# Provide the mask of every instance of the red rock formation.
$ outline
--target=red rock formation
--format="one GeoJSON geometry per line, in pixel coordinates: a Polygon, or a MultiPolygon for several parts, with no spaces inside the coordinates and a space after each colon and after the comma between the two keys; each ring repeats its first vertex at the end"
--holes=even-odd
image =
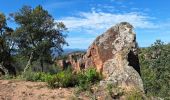
{"type": "Polygon", "coordinates": [[[103,81],[101,81],[101,84],[106,86],[106,84],[118,84],[122,87],[137,87],[141,90],[143,91],[143,86],[141,78],[139,74],[140,74],[139,60],[138,59],[136,37],[135,33],[133,31],[133,26],[126,22],[122,22],[114,26],[109,29],[104,33],[96,38],[92,44],[87,51],[87,52],[84,57],[85,64],[85,68],[87,68],[91,66],[95,67],[98,71],[102,73],[104,76],[105,77],[103,81]]]}
{"type": "Polygon", "coordinates": [[[66,69],[66,68],[70,67],[74,70],[77,71],[81,71],[79,70],[84,69],[84,64],[83,57],[85,53],[83,52],[76,52],[68,54],[66,59],[60,59],[56,60],[56,64],[62,68],[62,69],[66,69]]]}
{"type": "Polygon", "coordinates": [[[104,75],[104,79],[100,82],[101,84],[102,85],[107,86],[107,84],[117,84],[122,87],[129,88],[137,88],[143,91],[143,84],[140,75],[140,70],[138,56],[137,49],[136,36],[134,32],[133,31],[133,26],[126,22],[122,22],[114,26],[109,29],[104,33],[96,38],[92,44],[87,51],[87,52],[83,57],[83,54],[70,54],[68,60],[73,68],[77,71],[78,71],[84,68],[94,67],[95,68],[104,75]]]}

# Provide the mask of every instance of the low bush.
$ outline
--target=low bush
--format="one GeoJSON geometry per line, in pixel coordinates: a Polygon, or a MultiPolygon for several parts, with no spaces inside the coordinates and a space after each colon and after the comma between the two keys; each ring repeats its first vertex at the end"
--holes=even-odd
{"type": "Polygon", "coordinates": [[[36,72],[33,72],[30,70],[27,71],[22,73],[22,75],[18,78],[20,78],[27,81],[34,81],[38,80],[39,76],[34,73],[36,72]]]}
{"type": "Polygon", "coordinates": [[[97,69],[92,68],[88,68],[90,69],[84,70],[76,74],[73,73],[71,69],[66,69],[68,70],[61,71],[56,74],[50,75],[52,74],[41,72],[33,72],[30,70],[29,70],[16,78],[24,80],[29,81],[36,81],[47,82],[47,83],[50,88],[65,87],[72,87],[76,86],[81,90],[86,90],[90,89],[92,85],[99,81],[102,77],[101,76],[96,70],[97,69]]]}
{"type": "Polygon", "coordinates": [[[62,71],[58,73],[51,79],[47,81],[49,87],[53,88],[62,87],[71,87],[76,86],[81,90],[86,90],[91,88],[91,85],[95,84],[95,83],[101,79],[101,75],[93,68],[89,68],[91,69],[88,69],[84,71],[82,71],[76,74],[73,74],[71,70],[62,71]]]}
{"type": "Polygon", "coordinates": [[[81,71],[81,72],[77,74],[77,86],[78,86],[80,90],[86,90],[90,89],[92,85],[101,80],[102,77],[101,76],[96,70],[97,69],[91,68],[88,69],[84,71],[81,71]]]}
{"type": "Polygon", "coordinates": [[[90,68],[86,70],[84,74],[87,78],[87,81],[94,83],[99,81],[99,79],[100,81],[102,77],[101,76],[96,70],[97,69],[91,68],[90,68]]]}
{"type": "Polygon", "coordinates": [[[78,73],[77,76],[77,86],[79,90],[86,90],[90,89],[90,87],[92,83],[90,81],[89,82],[87,77],[84,73],[80,72],[82,73],[78,73]]]}
{"type": "Polygon", "coordinates": [[[10,75],[3,75],[5,76],[0,76],[0,79],[4,79],[7,80],[15,78],[14,77],[10,75]]]}
{"type": "Polygon", "coordinates": [[[49,87],[53,88],[62,87],[70,87],[75,86],[76,82],[76,80],[75,75],[71,72],[73,71],[67,70],[65,71],[63,71],[58,73],[51,79],[47,81],[49,87]]]}
{"type": "Polygon", "coordinates": [[[22,73],[22,75],[18,78],[20,78],[27,81],[36,81],[47,82],[47,81],[52,79],[53,75],[49,74],[50,73],[36,72],[28,71],[24,73],[22,73]]]}

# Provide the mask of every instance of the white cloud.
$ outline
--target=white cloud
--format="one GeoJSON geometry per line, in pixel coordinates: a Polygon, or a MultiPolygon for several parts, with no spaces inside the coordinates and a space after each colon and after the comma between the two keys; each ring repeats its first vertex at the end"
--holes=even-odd
{"type": "MultiPolygon", "coordinates": [[[[68,48],[81,48],[86,49],[99,34],[102,33],[112,26],[118,23],[123,22],[125,21],[130,23],[134,26],[136,30],[141,30],[139,29],[145,30],[141,32],[144,33],[147,31],[146,33],[155,33],[157,34],[157,38],[155,35],[151,35],[155,37],[153,37],[150,39],[149,39],[150,41],[146,43],[146,44],[142,42],[144,40],[139,41],[142,46],[149,45],[156,39],[159,37],[161,37],[162,33],[161,32],[167,30],[170,25],[170,21],[169,20],[165,22],[161,22],[155,21],[158,19],[149,16],[144,13],[135,12],[125,13],[111,13],[102,11],[96,11],[96,9],[92,9],[92,11],[88,12],[82,12],[78,13],[78,15],[64,17],[55,21],[60,21],[64,22],[64,23],[69,30],[67,30],[71,33],[74,33],[74,37],[69,37],[66,39],[70,45],[68,48]],[[89,34],[89,33],[93,33],[94,34],[89,34]]],[[[165,37],[160,39],[165,40],[169,40],[165,37]]],[[[169,35],[167,35],[165,36],[169,37],[169,35]]],[[[169,32],[166,33],[169,34],[169,32]]]]}
{"type": "Polygon", "coordinates": [[[151,18],[147,16],[140,13],[135,12],[119,14],[115,13],[99,12],[92,11],[90,12],[80,12],[78,16],[73,16],[65,17],[61,19],[57,20],[58,21],[62,21],[67,26],[69,30],[74,31],[83,31],[87,32],[92,31],[96,32],[98,30],[105,30],[110,27],[116,24],[116,23],[123,22],[125,21],[130,23],[136,28],[148,29],[157,28],[157,25],[156,25],[150,21],[151,18]]]}

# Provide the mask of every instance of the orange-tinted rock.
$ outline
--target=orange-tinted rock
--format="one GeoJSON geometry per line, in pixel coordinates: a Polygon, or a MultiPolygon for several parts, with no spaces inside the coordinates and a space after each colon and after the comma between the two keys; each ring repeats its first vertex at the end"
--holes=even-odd
{"type": "Polygon", "coordinates": [[[87,52],[84,57],[85,63],[85,68],[87,68],[91,66],[95,67],[97,70],[103,74],[105,78],[101,81],[101,85],[112,84],[117,84],[122,87],[136,87],[143,91],[143,84],[141,78],[139,74],[140,74],[139,60],[138,59],[136,37],[135,33],[133,31],[133,26],[126,22],[122,22],[114,26],[109,29],[104,33],[96,38],[92,44],[87,51],[87,52]]]}
{"type": "Polygon", "coordinates": [[[56,64],[62,68],[62,69],[66,69],[66,68],[70,67],[74,70],[77,71],[81,71],[79,70],[84,69],[84,61],[83,60],[84,52],[76,52],[68,54],[66,59],[60,59],[56,61],[56,64]]]}
{"type": "Polygon", "coordinates": [[[96,38],[92,44],[87,51],[86,55],[82,54],[78,54],[74,53],[75,54],[70,54],[67,60],[69,61],[74,70],[78,71],[85,68],[93,67],[97,69],[97,71],[103,74],[104,78],[100,83],[103,86],[107,86],[107,84],[114,84],[120,86],[129,90],[133,88],[143,91],[143,85],[142,80],[140,76],[140,68],[139,64],[136,39],[136,35],[133,31],[133,26],[126,22],[122,22],[114,26],[109,29],[104,33],[96,38]]]}

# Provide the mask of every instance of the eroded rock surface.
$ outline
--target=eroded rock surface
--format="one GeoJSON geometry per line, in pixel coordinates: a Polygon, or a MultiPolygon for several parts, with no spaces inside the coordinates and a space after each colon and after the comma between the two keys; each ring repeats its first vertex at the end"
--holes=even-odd
{"type": "Polygon", "coordinates": [[[72,69],[76,71],[81,71],[79,70],[84,69],[85,65],[84,64],[83,56],[86,54],[83,52],[73,52],[75,53],[71,53],[67,55],[63,60],[63,58],[61,59],[56,60],[56,64],[62,68],[63,69],[67,69],[68,67],[72,67],[72,69]]]}
{"type": "Polygon", "coordinates": [[[84,58],[85,62],[85,68],[87,68],[90,66],[94,66],[97,70],[103,74],[105,78],[103,79],[105,80],[101,81],[101,85],[112,84],[116,84],[126,88],[138,88],[143,91],[143,84],[140,75],[140,70],[138,56],[137,49],[136,36],[134,32],[133,31],[133,26],[126,22],[122,22],[114,26],[109,29],[104,33],[96,38],[96,39],[89,48],[84,58]]]}
{"type": "Polygon", "coordinates": [[[136,35],[133,31],[133,26],[126,22],[122,22],[114,26],[109,29],[104,33],[96,38],[92,44],[87,51],[86,55],[80,54],[74,54],[68,55],[67,63],[68,62],[70,62],[71,66],[77,71],[78,71],[85,68],[94,67],[98,70],[97,71],[103,74],[104,78],[105,79],[100,82],[101,85],[107,86],[107,84],[113,84],[118,85],[124,88],[130,89],[134,88],[143,91],[143,84],[140,75],[140,68],[139,64],[136,39],[136,35]]]}

